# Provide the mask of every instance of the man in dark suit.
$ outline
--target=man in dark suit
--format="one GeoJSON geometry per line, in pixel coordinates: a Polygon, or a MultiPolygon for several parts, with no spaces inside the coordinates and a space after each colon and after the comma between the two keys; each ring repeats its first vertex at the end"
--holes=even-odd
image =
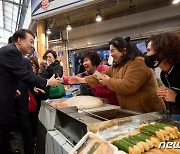
{"type": "MultiPolygon", "coordinates": [[[[34,87],[30,86],[26,83],[21,80],[18,80],[17,87],[17,88],[20,92],[21,95],[15,98],[15,100],[14,107],[17,115],[20,128],[22,140],[23,140],[24,154],[33,154],[34,148],[33,144],[32,129],[29,117],[29,113],[28,109],[29,99],[28,91],[31,90],[33,91],[34,87]]],[[[24,64],[27,68],[29,71],[33,72],[32,69],[32,65],[31,61],[23,56],[22,59],[22,60],[24,64]]]]}
{"type": "Polygon", "coordinates": [[[19,79],[29,84],[38,87],[45,89],[44,88],[49,85],[54,86],[56,86],[60,84],[59,80],[54,78],[54,74],[49,80],[40,77],[30,72],[27,68],[23,63],[22,59],[22,55],[25,55],[30,53],[34,47],[34,34],[29,30],[25,29],[21,29],[17,31],[16,31],[13,36],[13,40],[14,44],[7,45],[1,48],[0,49],[0,154],[7,154],[8,152],[8,142],[9,124],[15,96],[17,88],[17,83],[18,79],[19,79]]]}

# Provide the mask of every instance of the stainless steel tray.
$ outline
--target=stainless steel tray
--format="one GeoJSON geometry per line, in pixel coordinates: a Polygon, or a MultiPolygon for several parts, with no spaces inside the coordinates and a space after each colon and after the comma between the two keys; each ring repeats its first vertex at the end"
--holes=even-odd
{"type": "Polygon", "coordinates": [[[105,140],[109,141],[109,140],[118,136],[127,134],[134,131],[137,131],[138,126],[144,123],[152,122],[154,121],[166,123],[176,126],[180,131],[180,122],[176,121],[173,120],[170,115],[167,111],[161,111],[159,112],[154,112],[142,114],[134,116],[123,118],[111,120],[111,121],[115,124],[107,128],[103,129],[99,129],[99,135],[105,140]]]}
{"type": "MultiPolygon", "coordinates": [[[[120,119],[119,117],[125,117],[130,116],[138,114],[137,113],[124,110],[123,109],[121,113],[121,109],[113,108],[110,109],[108,105],[107,104],[106,111],[104,107],[103,110],[97,109],[99,110],[94,109],[94,113],[92,110],[91,112],[83,111],[78,112],[78,110],[76,107],[72,107],[60,109],[57,110],[56,115],[55,127],[61,131],[67,138],[71,138],[71,141],[72,139],[74,143],[76,143],[86,134],[88,130],[95,132],[96,132],[103,127],[101,126],[110,126],[114,125],[114,123],[114,122],[111,122],[117,118],[120,119]],[[107,116],[108,115],[110,115],[105,117],[105,112],[107,116]],[[109,119],[113,119],[113,120],[109,120],[109,119]]],[[[117,122],[115,122],[115,124],[117,124],[117,122]]]]}
{"type": "MultiPolygon", "coordinates": [[[[136,115],[139,115],[140,113],[128,110],[120,109],[121,108],[117,108],[115,109],[109,109],[100,111],[96,111],[92,112],[94,111],[90,112],[92,113],[99,116],[104,118],[110,120],[118,118],[122,118],[136,115]]],[[[91,116],[90,114],[89,116],[91,116]]]]}

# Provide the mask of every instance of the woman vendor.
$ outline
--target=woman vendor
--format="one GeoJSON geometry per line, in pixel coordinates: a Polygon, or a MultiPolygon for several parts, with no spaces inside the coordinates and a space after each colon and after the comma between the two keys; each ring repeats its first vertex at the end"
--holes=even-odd
{"type": "MultiPolygon", "coordinates": [[[[81,83],[77,81],[82,79],[80,78],[86,77],[84,76],[92,75],[95,71],[102,72],[108,69],[110,67],[106,65],[100,65],[101,59],[100,61],[100,57],[98,53],[93,51],[90,51],[86,53],[85,54],[83,57],[83,66],[84,66],[86,71],[82,73],[81,73],[74,77],[70,76],[63,76],[63,78],[61,78],[62,82],[62,83],[67,84],[79,84],[81,83]],[[69,82],[71,78],[73,78],[73,82],[69,82]]],[[[90,88],[94,95],[97,97],[105,99],[107,103],[114,105],[119,105],[117,98],[116,93],[111,90],[106,87],[108,86],[97,85],[95,86],[91,86],[90,88]]]]}
{"type": "MultiPolygon", "coordinates": [[[[165,105],[163,101],[158,97],[157,92],[157,83],[153,71],[145,65],[143,56],[141,52],[131,43],[130,44],[130,39],[125,40],[125,39],[120,37],[116,37],[109,42],[111,55],[112,55],[114,62],[113,66],[109,67],[110,68],[103,72],[104,76],[99,77],[89,76],[85,77],[84,82],[87,82],[88,85],[92,86],[100,84],[106,86],[117,94],[119,104],[123,109],[127,109],[140,112],[150,112],[162,110],[165,110],[165,105]]],[[[83,82],[83,80],[80,81],[83,82]]]]}

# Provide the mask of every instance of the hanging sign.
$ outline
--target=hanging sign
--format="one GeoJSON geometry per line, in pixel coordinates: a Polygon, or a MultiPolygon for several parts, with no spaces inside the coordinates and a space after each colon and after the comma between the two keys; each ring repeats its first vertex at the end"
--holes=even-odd
{"type": "Polygon", "coordinates": [[[42,0],[41,2],[41,6],[44,10],[45,9],[50,5],[50,1],[48,0],[42,0]]]}
{"type": "Polygon", "coordinates": [[[49,16],[52,16],[59,13],[64,12],[73,8],[79,7],[81,5],[86,3],[86,6],[89,2],[96,1],[94,0],[31,0],[31,13],[32,19],[38,19],[45,18],[49,16]]]}

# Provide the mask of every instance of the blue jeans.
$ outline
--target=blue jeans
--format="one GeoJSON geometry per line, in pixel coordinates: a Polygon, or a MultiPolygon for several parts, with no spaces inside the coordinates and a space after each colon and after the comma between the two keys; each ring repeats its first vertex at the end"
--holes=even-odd
{"type": "Polygon", "coordinates": [[[173,120],[180,121],[180,114],[171,114],[171,115],[173,119],[173,120]]]}

